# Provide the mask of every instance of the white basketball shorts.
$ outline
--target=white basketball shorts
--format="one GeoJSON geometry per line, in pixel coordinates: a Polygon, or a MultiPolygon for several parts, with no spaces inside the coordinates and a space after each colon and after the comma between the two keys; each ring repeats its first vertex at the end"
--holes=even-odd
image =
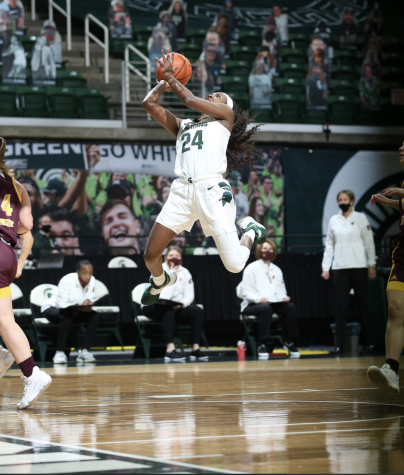
{"type": "Polygon", "coordinates": [[[203,230],[206,237],[215,236],[237,232],[235,224],[236,214],[236,207],[228,181],[222,178],[214,178],[191,183],[182,179],[176,179],[172,184],[170,194],[166,203],[155,221],[178,234],[184,230],[190,232],[195,221],[199,219],[203,230]]]}

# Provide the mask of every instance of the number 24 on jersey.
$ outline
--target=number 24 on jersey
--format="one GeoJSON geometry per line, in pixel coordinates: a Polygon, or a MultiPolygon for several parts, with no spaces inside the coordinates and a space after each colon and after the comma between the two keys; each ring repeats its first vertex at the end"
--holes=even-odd
{"type": "Polygon", "coordinates": [[[184,133],[181,137],[182,142],[183,140],[182,153],[185,153],[189,151],[192,145],[193,146],[197,146],[199,150],[203,148],[203,131],[201,130],[197,130],[193,138],[192,143],[191,140],[191,134],[189,133],[184,133]],[[191,146],[187,148],[187,145],[191,142],[191,146]]]}
{"type": "Polygon", "coordinates": [[[4,197],[4,198],[1,205],[1,209],[5,212],[8,217],[12,216],[13,210],[13,208],[11,208],[11,196],[10,194],[6,194],[4,197]]]}

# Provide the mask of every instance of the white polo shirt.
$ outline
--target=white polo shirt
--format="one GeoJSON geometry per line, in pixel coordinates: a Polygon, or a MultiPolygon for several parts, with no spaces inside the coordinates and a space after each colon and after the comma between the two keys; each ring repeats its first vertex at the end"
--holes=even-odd
{"type": "Polygon", "coordinates": [[[50,307],[65,308],[76,305],[80,305],[83,301],[87,300],[94,301],[95,289],[95,279],[93,275],[91,278],[89,284],[84,287],[81,284],[77,272],[76,272],[65,275],[60,281],[58,285],[58,292],[46,301],[46,302],[41,308],[41,312],[43,312],[50,307]]]}
{"type": "MultiPolygon", "coordinates": [[[[183,303],[184,307],[189,306],[194,300],[195,296],[194,289],[194,285],[191,273],[187,269],[180,265],[177,274],[177,280],[175,284],[169,287],[164,288],[160,294],[160,298],[164,299],[171,300],[183,303]]],[[[163,264],[163,268],[165,271],[169,271],[169,266],[165,261],[163,264]]]]}
{"type": "Polygon", "coordinates": [[[322,270],[325,271],[341,269],[360,268],[375,267],[376,261],[375,248],[372,229],[366,217],[363,213],[352,211],[345,219],[341,212],[331,217],[328,229],[325,246],[325,250],[322,263],[322,270]]]}
{"type": "Polygon", "coordinates": [[[268,302],[273,303],[282,302],[287,297],[287,293],[282,272],[280,268],[272,263],[266,264],[261,258],[245,267],[239,293],[239,297],[243,299],[241,307],[242,312],[249,303],[259,304],[262,297],[267,298],[268,302]]]}

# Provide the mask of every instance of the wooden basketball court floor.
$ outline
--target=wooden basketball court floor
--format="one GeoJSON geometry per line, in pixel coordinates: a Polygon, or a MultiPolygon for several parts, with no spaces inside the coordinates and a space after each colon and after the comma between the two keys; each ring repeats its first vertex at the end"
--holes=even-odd
{"type": "Polygon", "coordinates": [[[54,382],[33,408],[18,412],[15,407],[21,396],[22,384],[19,370],[10,370],[1,381],[0,442],[0,473],[235,473],[404,473],[404,395],[388,396],[370,385],[366,378],[366,369],[371,364],[384,364],[381,357],[352,358],[346,357],[292,360],[169,364],[90,366],[48,369],[54,382]]]}

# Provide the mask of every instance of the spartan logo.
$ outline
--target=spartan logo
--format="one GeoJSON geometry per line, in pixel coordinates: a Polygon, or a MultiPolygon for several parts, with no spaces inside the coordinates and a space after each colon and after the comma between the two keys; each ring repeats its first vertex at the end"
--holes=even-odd
{"type": "Polygon", "coordinates": [[[364,213],[368,219],[374,233],[376,242],[381,242],[385,237],[396,235],[399,229],[399,213],[394,209],[377,203],[370,207],[370,195],[379,193],[387,187],[396,187],[400,188],[404,179],[404,170],[399,161],[398,152],[390,151],[359,151],[350,158],[342,167],[336,175],[329,188],[324,205],[322,225],[323,234],[327,234],[328,224],[331,216],[337,213],[338,209],[336,198],[338,192],[345,189],[352,190],[356,197],[355,210],[364,213]]]}

